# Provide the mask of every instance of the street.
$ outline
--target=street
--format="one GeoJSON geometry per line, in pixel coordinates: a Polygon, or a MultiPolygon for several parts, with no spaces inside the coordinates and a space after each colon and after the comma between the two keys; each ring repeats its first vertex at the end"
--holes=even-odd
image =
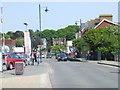
{"type": "Polygon", "coordinates": [[[114,67],[112,67],[100,65],[95,62],[89,62],[91,61],[86,62],[66,61],[57,62],[55,59],[46,59],[48,60],[43,60],[43,61],[38,67],[37,65],[31,66],[30,65],[25,68],[24,71],[24,75],[16,75],[14,74],[14,70],[10,70],[3,72],[2,77],[2,87],[5,88],[118,88],[118,69],[114,67]]]}

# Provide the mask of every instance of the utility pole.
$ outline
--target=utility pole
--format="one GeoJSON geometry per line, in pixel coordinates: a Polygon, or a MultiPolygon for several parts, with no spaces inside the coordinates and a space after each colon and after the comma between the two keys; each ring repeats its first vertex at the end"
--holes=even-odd
{"type": "MultiPolygon", "coordinates": [[[[42,23],[41,22],[41,14],[42,16],[41,9],[41,5],[39,3],[39,24],[40,36],[40,61],[42,64],[42,38],[41,27],[42,23]]],[[[49,11],[46,6],[45,12],[49,11]]]]}

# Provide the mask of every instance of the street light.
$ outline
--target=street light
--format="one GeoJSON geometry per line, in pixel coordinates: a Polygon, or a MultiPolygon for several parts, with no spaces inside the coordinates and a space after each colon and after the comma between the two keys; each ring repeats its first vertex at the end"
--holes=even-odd
{"type": "MultiPolygon", "coordinates": [[[[42,39],[41,28],[41,5],[39,3],[39,23],[40,35],[40,60],[41,58],[40,63],[42,63],[42,51],[41,50],[42,44],[41,37],[42,39]]],[[[46,6],[45,12],[48,12],[49,11],[46,6]]]]}
{"type": "MultiPolygon", "coordinates": [[[[80,24],[79,28],[80,26],[80,37],[82,38],[82,26],[81,19],[79,20],[81,21],[77,21],[76,20],[75,25],[77,25],[77,22],[81,23],[80,24]]],[[[82,39],[81,40],[81,45],[80,43],[81,51],[81,58],[82,56],[82,39]]]]}
{"type": "Polygon", "coordinates": [[[26,31],[28,29],[27,26],[28,26],[28,22],[24,22],[25,27],[26,25],[26,31]]]}

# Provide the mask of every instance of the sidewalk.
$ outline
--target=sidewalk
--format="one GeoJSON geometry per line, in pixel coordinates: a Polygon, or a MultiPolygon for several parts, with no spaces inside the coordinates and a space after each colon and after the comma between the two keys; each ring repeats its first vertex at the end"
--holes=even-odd
{"type": "Polygon", "coordinates": [[[100,61],[99,60],[98,64],[108,65],[118,67],[120,67],[120,62],[112,61],[102,61],[104,60],[100,61]]]}
{"type": "Polygon", "coordinates": [[[48,74],[46,73],[41,75],[26,76],[21,76],[23,75],[16,77],[4,78],[0,78],[1,84],[0,89],[3,88],[52,88],[49,78],[48,74]]]}
{"type": "MultiPolygon", "coordinates": [[[[112,61],[107,61],[103,60],[99,61],[100,60],[96,61],[98,65],[99,64],[108,65],[118,67],[120,67],[120,62],[112,61]]],[[[88,62],[92,60],[87,60],[84,58],[75,58],[78,60],[82,62],[84,62],[88,61],[88,62]]],[[[93,61],[94,61],[94,60],[93,59],[93,61]]]]}
{"type": "Polygon", "coordinates": [[[28,66],[24,68],[24,74],[22,75],[16,75],[15,73],[15,69],[11,70],[3,71],[5,72],[0,72],[1,76],[0,74],[0,89],[3,88],[52,88],[51,82],[49,76],[48,67],[44,64],[46,63],[42,63],[38,66],[39,65],[28,65],[28,66]]]}

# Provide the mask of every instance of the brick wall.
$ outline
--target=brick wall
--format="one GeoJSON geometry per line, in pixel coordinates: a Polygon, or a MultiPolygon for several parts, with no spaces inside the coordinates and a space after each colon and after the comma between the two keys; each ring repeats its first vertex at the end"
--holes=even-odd
{"type": "MultiPolygon", "coordinates": [[[[11,53],[12,51],[12,47],[16,46],[16,44],[15,40],[10,39],[6,39],[5,41],[5,45],[9,46],[10,50],[11,53]]],[[[3,40],[0,40],[0,46],[2,46],[2,44],[3,40]]]]}

